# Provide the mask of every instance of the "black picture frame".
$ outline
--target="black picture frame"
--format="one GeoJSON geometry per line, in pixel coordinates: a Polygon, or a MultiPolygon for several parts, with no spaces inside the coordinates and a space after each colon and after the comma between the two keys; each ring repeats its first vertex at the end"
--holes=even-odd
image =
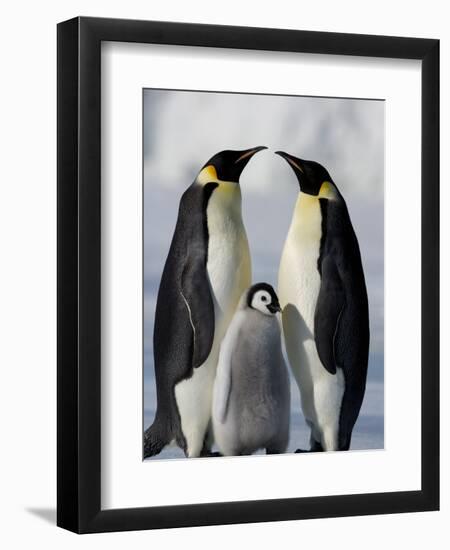
{"type": "Polygon", "coordinates": [[[57,416],[57,525],[79,533],[255,522],[438,510],[439,506],[439,40],[194,24],[77,17],[59,24],[57,29],[58,51],[58,124],[57,128],[58,160],[57,180],[58,192],[58,301],[57,324],[58,335],[57,416]],[[100,172],[101,161],[100,132],[101,123],[100,54],[102,41],[109,41],[227,48],[422,60],[422,230],[421,415],[422,421],[421,490],[415,491],[347,495],[106,510],[101,510],[101,427],[100,406],[101,384],[101,242],[100,219],[101,207],[100,172]]]}

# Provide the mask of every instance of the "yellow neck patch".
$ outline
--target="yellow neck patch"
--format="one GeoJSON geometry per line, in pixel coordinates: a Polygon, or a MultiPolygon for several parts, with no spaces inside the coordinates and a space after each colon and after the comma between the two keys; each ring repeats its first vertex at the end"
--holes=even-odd
{"type": "Polygon", "coordinates": [[[208,165],[203,168],[197,176],[196,181],[198,184],[203,186],[210,182],[214,182],[218,184],[218,187],[214,190],[213,197],[217,200],[221,202],[223,207],[226,208],[235,207],[240,208],[241,198],[240,186],[238,182],[225,181],[218,178],[217,172],[214,166],[208,165]]]}
{"type": "Polygon", "coordinates": [[[218,179],[217,172],[214,166],[210,165],[208,165],[203,168],[200,172],[197,177],[197,182],[202,185],[206,185],[204,184],[211,182],[216,182],[220,181],[218,179]]]}
{"type": "Polygon", "coordinates": [[[208,165],[201,170],[196,179],[197,183],[201,185],[205,185],[210,182],[214,182],[219,184],[218,190],[222,192],[236,192],[239,188],[239,183],[237,182],[222,180],[218,178],[217,172],[214,166],[208,165]]]}
{"type": "Polygon", "coordinates": [[[336,198],[336,191],[334,186],[331,182],[325,181],[321,184],[320,190],[318,196],[320,198],[326,198],[324,199],[332,200],[336,198]]]}

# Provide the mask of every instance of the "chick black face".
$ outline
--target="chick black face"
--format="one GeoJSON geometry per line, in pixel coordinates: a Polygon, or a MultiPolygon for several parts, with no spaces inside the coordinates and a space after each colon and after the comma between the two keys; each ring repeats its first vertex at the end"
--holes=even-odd
{"type": "Polygon", "coordinates": [[[217,179],[224,181],[239,182],[240,175],[253,155],[262,150],[267,149],[267,147],[259,146],[250,149],[238,151],[230,150],[225,150],[214,155],[204,166],[202,170],[208,167],[213,167],[215,170],[217,175],[217,179]]]}
{"type": "Polygon", "coordinates": [[[274,315],[278,312],[281,312],[281,309],[278,298],[272,286],[266,283],[257,283],[248,289],[247,298],[247,306],[253,309],[257,310],[266,315],[274,315]]]}
{"type": "Polygon", "coordinates": [[[316,196],[320,193],[322,185],[326,182],[334,185],[330,175],[326,169],[320,164],[314,161],[300,159],[282,151],[278,151],[275,153],[284,158],[289,164],[297,177],[300,186],[300,190],[304,193],[316,196]]]}

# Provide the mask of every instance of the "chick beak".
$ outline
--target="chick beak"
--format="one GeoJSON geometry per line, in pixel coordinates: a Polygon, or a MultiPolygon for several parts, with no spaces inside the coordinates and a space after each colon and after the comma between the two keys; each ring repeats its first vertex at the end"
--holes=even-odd
{"type": "Polygon", "coordinates": [[[278,312],[281,312],[281,308],[279,304],[279,303],[274,304],[272,303],[267,306],[267,307],[270,312],[274,314],[278,312]]]}

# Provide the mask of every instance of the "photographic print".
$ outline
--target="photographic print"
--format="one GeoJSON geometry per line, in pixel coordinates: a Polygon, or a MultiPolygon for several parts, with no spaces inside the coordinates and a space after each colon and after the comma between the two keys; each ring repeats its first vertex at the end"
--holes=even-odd
{"type": "Polygon", "coordinates": [[[57,525],[77,533],[89,533],[439,510],[439,40],[433,39],[168,22],[76,17],[58,24],[58,271],[58,436],[57,525]],[[398,182],[399,173],[408,183],[407,209],[404,188],[398,182]],[[336,476],[335,460],[345,475],[336,476]]]}
{"type": "Polygon", "coordinates": [[[384,101],[380,100],[148,89],[143,90],[143,308],[144,376],[143,459],[189,458],[375,449],[384,449],[384,101]]]}

